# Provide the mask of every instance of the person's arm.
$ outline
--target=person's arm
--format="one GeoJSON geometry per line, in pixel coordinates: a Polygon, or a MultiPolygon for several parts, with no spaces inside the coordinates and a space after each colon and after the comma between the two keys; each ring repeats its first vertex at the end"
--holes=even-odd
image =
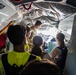
{"type": "Polygon", "coordinates": [[[49,54],[48,53],[44,53],[43,58],[44,59],[50,59],[48,60],[53,61],[49,54]]]}
{"type": "Polygon", "coordinates": [[[58,48],[54,48],[50,53],[50,56],[54,61],[56,57],[57,59],[58,57],[59,56],[61,52],[58,48]]]}
{"type": "Polygon", "coordinates": [[[56,48],[52,49],[50,53],[50,57],[54,60],[54,59],[56,56],[56,48]]]}

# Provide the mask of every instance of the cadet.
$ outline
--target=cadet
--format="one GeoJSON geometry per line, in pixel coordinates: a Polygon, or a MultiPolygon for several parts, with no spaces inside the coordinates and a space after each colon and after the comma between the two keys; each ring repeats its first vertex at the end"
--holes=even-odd
{"type": "Polygon", "coordinates": [[[5,54],[1,55],[0,59],[1,57],[0,64],[0,71],[1,75],[5,75],[3,74],[8,75],[19,75],[17,74],[21,71],[28,61],[34,60],[34,59],[38,60],[42,59],[40,57],[29,54],[31,53],[25,52],[24,47],[24,46],[26,42],[26,32],[25,27],[24,27],[20,25],[17,25],[13,26],[13,25],[9,27],[7,31],[7,35],[9,40],[13,45],[13,50],[12,50],[9,52],[5,54]]]}

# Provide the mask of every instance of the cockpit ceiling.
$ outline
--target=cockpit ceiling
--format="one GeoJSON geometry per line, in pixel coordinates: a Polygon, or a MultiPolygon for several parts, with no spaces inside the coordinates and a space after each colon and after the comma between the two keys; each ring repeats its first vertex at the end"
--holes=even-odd
{"type": "MultiPolygon", "coordinates": [[[[61,21],[66,18],[76,13],[76,8],[68,5],[66,4],[61,3],[63,2],[51,2],[50,0],[46,0],[46,2],[44,1],[36,2],[32,2],[32,3],[31,2],[27,3],[25,2],[26,3],[22,3],[25,5],[20,4],[16,5],[16,6],[11,3],[13,3],[14,0],[5,0],[6,1],[2,0],[6,3],[5,4],[7,4],[10,6],[6,7],[8,6],[6,5],[5,6],[3,9],[3,10],[0,10],[1,11],[4,13],[6,13],[6,15],[9,15],[7,20],[4,21],[6,22],[2,22],[4,23],[0,26],[0,30],[1,30],[7,25],[9,21],[14,20],[16,21],[14,22],[21,23],[22,23],[26,25],[27,24],[31,24],[29,25],[35,24],[33,23],[37,20],[40,20],[44,23],[48,22],[49,24],[53,26],[54,24],[57,28],[60,22],[61,21]],[[6,2],[8,1],[12,4],[11,5],[10,5],[6,2]],[[30,3],[31,3],[31,6],[30,8],[28,7],[30,6],[30,3]],[[10,13],[9,11],[9,7],[11,7],[10,9],[10,13]],[[14,14],[10,16],[11,13],[12,13],[14,14]],[[6,11],[3,11],[4,10],[7,9],[6,11]],[[29,8],[27,9],[25,8],[29,8]]],[[[6,17],[8,16],[3,16],[2,19],[6,17]]],[[[24,1],[28,1],[26,0],[21,0],[24,1]]],[[[27,0],[30,1],[32,0],[27,0]]],[[[0,15],[1,17],[1,13],[0,15]]],[[[3,2],[2,3],[4,4],[3,2]]]]}
{"type": "Polygon", "coordinates": [[[14,5],[18,5],[23,3],[32,2],[32,1],[35,2],[46,1],[53,1],[58,2],[63,0],[7,0],[13,3],[14,5]]]}
{"type": "Polygon", "coordinates": [[[66,2],[66,3],[76,7],[76,0],[7,0],[9,1],[15,5],[18,5],[23,3],[32,2],[37,2],[44,1],[44,2],[48,1],[55,2],[59,2],[63,1],[66,2]]]}
{"type": "MultiPolygon", "coordinates": [[[[30,9],[28,10],[25,9],[25,7],[24,9],[22,5],[18,5],[17,8],[18,9],[22,12],[24,13],[23,16],[23,20],[28,21],[26,20],[33,22],[31,21],[40,20],[46,23],[47,22],[49,22],[51,26],[52,25],[58,25],[59,22],[64,19],[74,14],[75,12],[76,14],[76,9],[72,7],[71,7],[68,5],[64,5],[59,3],[45,2],[39,2],[35,3],[33,2],[30,9]]],[[[26,7],[28,4],[25,4],[26,7]]]]}

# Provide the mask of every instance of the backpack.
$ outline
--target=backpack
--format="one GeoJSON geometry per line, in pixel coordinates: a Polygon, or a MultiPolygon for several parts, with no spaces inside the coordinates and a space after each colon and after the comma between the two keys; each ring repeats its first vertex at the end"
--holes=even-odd
{"type": "Polygon", "coordinates": [[[2,57],[2,62],[4,67],[5,73],[7,75],[19,75],[20,71],[23,70],[24,66],[30,61],[36,59],[36,56],[32,55],[31,54],[26,64],[23,66],[22,65],[19,67],[15,64],[13,64],[13,66],[10,65],[7,60],[7,55],[9,54],[3,54],[2,57]]]}

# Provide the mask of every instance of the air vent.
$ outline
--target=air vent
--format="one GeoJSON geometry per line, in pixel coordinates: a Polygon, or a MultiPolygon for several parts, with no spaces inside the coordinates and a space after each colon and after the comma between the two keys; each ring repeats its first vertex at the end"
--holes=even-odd
{"type": "Polygon", "coordinates": [[[6,6],[5,5],[4,6],[1,2],[0,5],[0,9],[2,9],[6,6]]]}

